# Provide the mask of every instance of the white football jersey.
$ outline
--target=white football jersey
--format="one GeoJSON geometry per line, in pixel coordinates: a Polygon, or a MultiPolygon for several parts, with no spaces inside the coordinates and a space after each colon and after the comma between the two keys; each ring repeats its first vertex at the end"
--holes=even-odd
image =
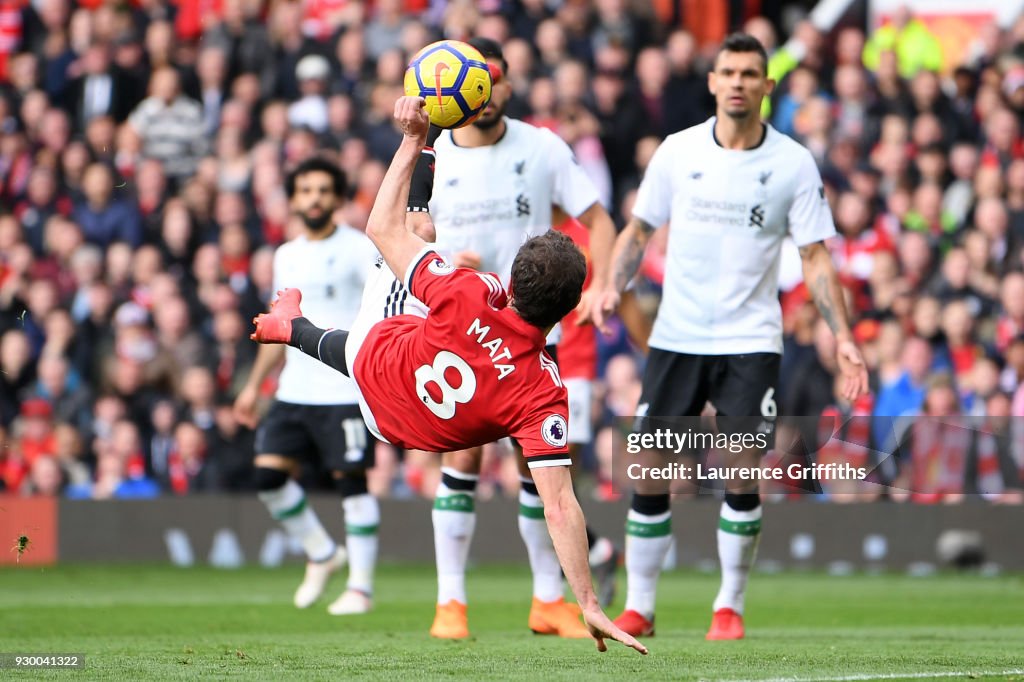
{"type": "Polygon", "coordinates": [[[508,285],[513,259],[525,239],[543,234],[551,229],[551,208],[554,203],[571,216],[577,217],[599,200],[597,189],[577,163],[569,146],[553,132],[516,120],[505,118],[506,132],[495,144],[481,147],[459,147],[453,142],[451,131],[443,131],[434,144],[436,155],[434,184],[429,210],[437,232],[437,251],[448,259],[457,251],[472,250],[481,255],[481,270],[496,273],[508,285]]]}
{"type": "MultiPolygon", "coordinates": [[[[301,309],[305,317],[320,328],[350,329],[359,309],[364,286],[376,263],[378,252],[364,232],[341,224],[329,238],[313,241],[303,235],[283,244],[276,250],[274,258],[274,292],[286,288],[298,288],[302,293],[301,309]]],[[[345,405],[358,403],[358,389],[351,379],[328,367],[297,349],[289,346],[286,350],[286,363],[280,376],[276,399],[285,402],[306,405],[345,405]]]]}
{"type": "Polygon", "coordinates": [[[778,297],[779,249],[788,234],[799,247],[834,236],[835,229],[819,172],[808,149],[768,125],[763,143],[751,150],[727,150],[714,139],[714,119],[669,136],[656,151],[643,178],[633,210],[634,216],[655,227],[670,223],[663,294],[649,345],[663,350],[700,355],[782,352],[782,319],[778,297]]]}

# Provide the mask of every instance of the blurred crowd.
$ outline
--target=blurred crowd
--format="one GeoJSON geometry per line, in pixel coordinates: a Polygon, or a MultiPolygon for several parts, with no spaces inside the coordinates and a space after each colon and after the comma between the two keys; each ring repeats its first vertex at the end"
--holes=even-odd
{"type": "MultiPolygon", "coordinates": [[[[569,143],[621,226],[627,218],[643,170],[661,139],[712,114],[705,75],[724,32],[741,28],[764,42],[778,86],[763,112],[776,127],[809,147],[820,165],[840,235],[830,245],[846,286],[874,383],[872,397],[847,406],[833,392],[834,342],[800,284],[798,257],[789,249],[782,266],[786,351],[778,401],[780,414],[866,416],[878,442],[893,432],[879,415],[968,416],[990,433],[1003,433],[1024,404],[1024,19],[1007,30],[985,25],[962,63],[949,63],[929,29],[905,11],[874,33],[843,24],[825,35],[806,20],[782,27],[756,14],[757,2],[670,3],[618,0],[212,0],[131,0],[0,0],[0,491],[98,498],[251,490],[252,433],[235,422],[230,406],[256,354],[247,322],[270,301],[272,250],[301,229],[288,212],[284,172],[313,153],[335,157],[349,178],[350,197],[337,218],[362,229],[399,135],[390,119],[409,55],[435,39],[484,35],[502,42],[515,94],[507,114],[556,131],[569,143]]],[[[593,416],[596,436],[583,459],[600,498],[615,498],[610,461],[615,423],[635,411],[643,360],[637,325],[616,323],[614,335],[601,336],[593,416]]],[[[1020,487],[1024,458],[1008,437],[995,444],[1000,475],[972,491],[970,467],[994,465],[938,448],[908,454],[894,478],[941,471],[945,495],[980,492],[996,497],[1020,487]]],[[[374,486],[379,494],[432,490],[421,467],[382,447],[374,486]]],[[[664,233],[653,240],[627,319],[653,315],[663,270],[664,233]]],[[[518,485],[497,456],[491,470],[495,489],[518,485]]]]}

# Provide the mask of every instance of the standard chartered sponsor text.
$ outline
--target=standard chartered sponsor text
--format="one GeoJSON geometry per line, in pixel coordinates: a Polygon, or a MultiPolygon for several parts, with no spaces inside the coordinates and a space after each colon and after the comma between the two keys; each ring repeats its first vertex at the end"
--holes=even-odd
{"type": "Polygon", "coordinates": [[[740,226],[745,226],[747,218],[748,206],[745,202],[735,202],[723,200],[715,200],[694,196],[690,200],[690,207],[686,214],[686,220],[696,222],[724,224],[740,226]]]}
{"type": "Polygon", "coordinates": [[[492,223],[511,220],[516,217],[514,203],[514,199],[510,197],[472,201],[457,202],[453,208],[451,220],[451,224],[456,227],[492,223]]]}

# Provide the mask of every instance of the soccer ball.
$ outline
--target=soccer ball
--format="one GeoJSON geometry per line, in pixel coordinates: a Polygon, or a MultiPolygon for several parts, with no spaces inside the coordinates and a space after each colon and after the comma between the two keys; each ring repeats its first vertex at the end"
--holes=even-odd
{"type": "Polygon", "coordinates": [[[422,97],[425,101],[425,109],[432,124],[447,129],[462,127],[476,119],[485,108],[491,96],[491,77],[485,59],[478,50],[466,43],[453,40],[443,40],[431,44],[419,51],[411,60],[405,74],[404,87],[406,95],[422,97]]]}

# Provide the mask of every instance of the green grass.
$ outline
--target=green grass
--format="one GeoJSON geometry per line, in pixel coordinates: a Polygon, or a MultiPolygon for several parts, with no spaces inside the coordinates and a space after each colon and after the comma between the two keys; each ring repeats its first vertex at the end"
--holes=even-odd
{"type": "MultiPolygon", "coordinates": [[[[173,679],[240,677],[263,679],[342,680],[355,678],[412,681],[424,679],[610,680],[828,678],[837,676],[953,673],[987,678],[1024,680],[1024,674],[1008,672],[1024,666],[1024,580],[1018,576],[991,578],[943,575],[924,578],[893,576],[829,577],[817,574],[756,575],[747,602],[748,639],[741,642],[706,643],[703,638],[718,577],[677,571],[663,575],[660,587],[657,637],[648,640],[652,654],[645,658],[618,646],[599,656],[588,642],[534,636],[527,631],[529,577],[524,567],[487,567],[470,572],[470,642],[435,641],[426,636],[432,616],[435,585],[432,567],[385,567],[378,577],[376,610],[367,616],[340,618],[326,615],[325,601],[302,613],[289,604],[302,569],[220,571],[147,566],[131,567],[63,566],[49,569],[19,567],[0,570],[0,652],[79,653],[86,655],[85,671],[0,671],[0,678],[173,679]]],[[[332,585],[331,597],[341,589],[340,580],[332,585]]]]}

